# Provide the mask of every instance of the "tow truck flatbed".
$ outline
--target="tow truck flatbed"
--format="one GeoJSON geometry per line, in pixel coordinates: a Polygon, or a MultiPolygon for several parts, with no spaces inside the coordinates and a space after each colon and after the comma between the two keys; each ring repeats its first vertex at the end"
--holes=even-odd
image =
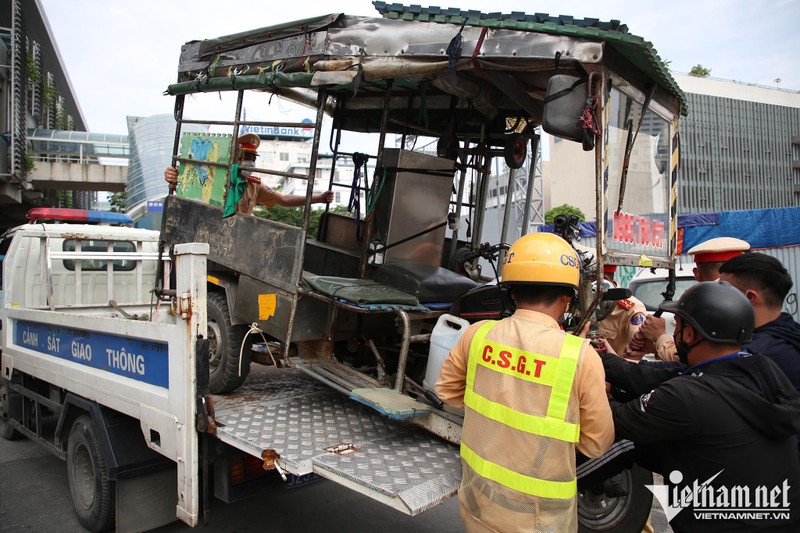
{"type": "Polygon", "coordinates": [[[216,413],[218,439],[233,447],[258,458],[273,457],[280,469],[297,476],[314,473],[359,492],[412,516],[438,504],[455,494],[460,483],[461,465],[457,447],[412,424],[393,421],[331,389],[296,368],[259,367],[253,368],[245,383],[233,393],[212,396],[216,413]]]}

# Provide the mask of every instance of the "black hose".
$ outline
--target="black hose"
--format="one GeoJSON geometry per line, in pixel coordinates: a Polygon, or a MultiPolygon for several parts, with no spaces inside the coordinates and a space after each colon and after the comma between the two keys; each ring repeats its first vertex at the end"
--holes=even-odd
{"type": "MultiPolygon", "coordinates": [[[[662,294],[664,298],[664,302],[672,301],[675,293],[676,287],[676,279],[675,268],[669,270],[668,281],[666,289],[662,294]]],[[[654,314],[655,317],[660,317],[663,312],[660,308],[654,314]]]]}

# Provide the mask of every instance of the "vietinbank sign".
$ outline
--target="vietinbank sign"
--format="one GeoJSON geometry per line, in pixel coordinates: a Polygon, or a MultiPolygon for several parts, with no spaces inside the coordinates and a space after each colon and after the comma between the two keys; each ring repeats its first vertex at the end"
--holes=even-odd
{"type": "Polygon", "coordinates": [[[784,521],[790,519],[789,485],[787,480],[776,486],[715,486],[711,483],[721,474],[722,470],[705,481],[699,480],[684,483],[683,474],[677,470],[670,473],[669,478],[671,485],[646,485],[660,504],[669,522],[686,508],[691,508],[695,520],[761,520],[784,521]]]}
{"type": "Polygon", "coordinates": [[[306,128],[302,127],[270,126],[252,125],[242,125],[240,131],[239,136],[248,133],[253,133],[259,135],[259,137],[280,137],[308,139],[313,137],[313,122],[307,118],[301,122],[310,126],[306,128]]]}

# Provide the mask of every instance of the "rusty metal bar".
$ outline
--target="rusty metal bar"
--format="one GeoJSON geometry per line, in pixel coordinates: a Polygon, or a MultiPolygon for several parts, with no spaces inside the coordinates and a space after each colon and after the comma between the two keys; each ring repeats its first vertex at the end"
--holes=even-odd
{"type": "Polygon", "coordinates": [[[407,363],[410,340],[410,321],[407,313],[399,309],[396,313],[400,319],[403,328],[400,352],[397,371],[395,381],[395,390],[402,393],[407,363]]]}

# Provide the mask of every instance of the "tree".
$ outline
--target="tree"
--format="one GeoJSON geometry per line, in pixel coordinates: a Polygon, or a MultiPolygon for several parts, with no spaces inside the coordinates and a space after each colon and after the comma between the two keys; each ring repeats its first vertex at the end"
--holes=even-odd
{"type": "Polygon", "coordinates": [[[71,191],[60,190],[56,190],[52,192],[53,196],[53,200],[52,201],[53,207],[58,207],[71,208],[73,204],[73,197],[71,191]]]}
{"type": "Polygon", "coordinates": [[[110,211],[124,213],[126,206],[126,191],[116,192],[110,194],[108,198],[111,207],[110,211]]]}
{"type": "Polygon", "coordinates": [[[711,69],[707,68],[700,64],[697,64],[692,67],[689,74],[694,76],[703,77],[707,77],[711,74],[711,69]]]}
{"type": "MultiPolygon", "coordinates": [[[[270,208],[266,208],[259,206],[254,210],[254,216],[298,227],[302,226],[303,216],[303,208],[276,206],[270,208]]],[[[312,209],[310,217],[308,235],[312,237],[316,236],[319,224],[319,221],[324,209],[312,209]]],[[[336,206],[330,210],[335,213],[349,215],[345,206],[336,206]]]]}
{"type": "Polygon", "coordinates": [[[545,213],[545,224],[553,224],[555,217],[559,215],[576,215],[579,217],[579,221],[585,221],[585,214],[578,208],[567,204],[562,204],[562,205],[554,207],[545,213]]]}

